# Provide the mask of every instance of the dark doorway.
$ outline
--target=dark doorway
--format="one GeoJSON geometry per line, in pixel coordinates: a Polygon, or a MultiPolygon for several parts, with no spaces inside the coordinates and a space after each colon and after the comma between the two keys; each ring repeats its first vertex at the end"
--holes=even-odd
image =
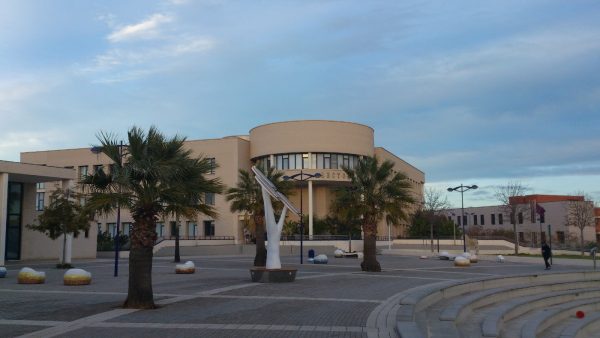
{"type": "Polygon", "coordinates": [[[9,182],[8,187],[7,221],[6,238],[6,245],[5,256],[7,260],[20,260],[21,241],[22,229],[21,225],[22,221],[23,186],[23,183],[9,182]]]}

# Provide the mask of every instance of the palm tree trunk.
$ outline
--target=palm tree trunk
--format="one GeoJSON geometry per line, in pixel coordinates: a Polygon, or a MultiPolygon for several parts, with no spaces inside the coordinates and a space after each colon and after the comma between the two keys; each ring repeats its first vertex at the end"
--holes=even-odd
{"type": "Polygon", "coordinates": [[[255,233],[256,243],[256,253],[254,261],[254,266],[261,267],[267,266],[266,265],[267,252],[265,242],[265,228],[262,217],[254,217],[256,235],[255,233]]]}
{"type": "Polygon", "coordinates": [[[153,300],[152,279],[152,269],[153,247],[156,235],[153,228],[154,222],[154,215],[146,215],[143,219],[136,220],[131,236],[131,245],[129,261],[129,274],[128,295],[124,304],[124,308],[151,309],[156,308],[153,300]]]}
{"type": "Polygon", "coordinates": [[[175,227],[176,231],[175,238],[175,245],[174,262],[178,263],[179,262],[181,261],[180,256],[180,252],[179,233],[179,216],[176,216],[176,222],[175,227]]]}
{"type": "Polygon", "coordinates": [[[363,238],[364,248],[363,252],[364,254],[364,259],[361,265],[362,271],[381,272],[381,267],[379,263],[376,258],[376,225],[368,225],[363,228],[364,230],[364,240],[363,238]]]}

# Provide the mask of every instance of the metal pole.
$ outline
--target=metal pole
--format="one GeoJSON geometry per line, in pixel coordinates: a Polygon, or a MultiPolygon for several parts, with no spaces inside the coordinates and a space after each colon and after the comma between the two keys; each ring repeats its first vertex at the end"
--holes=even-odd
{"type": "MultiPolygon", "coordinates": [[[[115,242],[115,256],[114,273],[114,277],[118,276],[119,251],[119,239],[120,217],[120,205],[117,201],[117,221],[116,225],[115,242]]],[[[121,169],[122,163],[122,155],[123,141],[121,141],[119,147],[119,170],[121,169]]]]}
{"type": "Polygon", "coordinates": [[[464,192],[463,186],[461,183],[461,191],[460,189],[461,195],[461,205],[462,221],[463,239],[463,252],[466,252],[465,229],[465,221],[464,216],[465,218],[464,211],[464,196],[463,198],[464,192]]]}
{"type": "Polygon", "coordinates": [[[300,225],[300,263],[303,264],[303,235],[304,231],[303,216],[303,191],[302,186],[303,172],[301,169],[300,174],[300,225]]]}
{"type": "MultiPolygon", "coordinates": [[[[549,241],[549,244],[552,249],[552,245],[551,240],[552,239],[551,232],[551,224],[548,224],[549,241]]],[[[552,254],[550,257],[551,266],[553,264],[552,259],[552,254]]]]}

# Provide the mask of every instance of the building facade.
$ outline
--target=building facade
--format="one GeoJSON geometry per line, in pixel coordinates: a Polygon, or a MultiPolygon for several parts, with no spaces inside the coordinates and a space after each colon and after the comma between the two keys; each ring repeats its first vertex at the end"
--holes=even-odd
{"type": "MultiPolygon", "coordinates": [[[[193,140],[186,141],[185,145],[195,156],[208,158],[215,164],[214,169],[209,175],[220,178],[226,187],[234,187],[238,181],[239,169],[249,170],[252,165],[265,167],[271,166],[290,176],[302,171],[309,174],[321,173],[320,177],[304,182],[296,182],[296,191],[288,198],[299,207],[302,194],[303,213],[308,216],[310,235],[313,230],[313,223],[316,218],[324,218],[329,212],[335,189],[348,184],[348,180],[341,166],[352,167],[361,156],[375,156],[392,161],[395,165],[394,169],[405,173],[410,181],[416,199],[421,201],[425,177],[423,172],[385,149],[374,145],[374,130],[366,125],[339,121],[306,120],[266,124],[253,128],[248,135],[223,137],[219,139],[193,140]]],[[[219,238],[230,239],[237,243],[243,243],[245,238],[242,215],[230,211],[230,205],[223,195],[206,196],[206,201],[214,205],[219,217],[213,218],[202,215],[195,219],[181,220],[178,232],[182,238],[219,238]]],[[[106,171],[112,163],[105,155],[92,152],[89,148],[79,148],[21,153],[21,162],[74,169],[78,180],[102,167],[106,171]]],[[[113,235],[117,229],[115,214],[95,219],[98,233],[106,231],[113,235]]],[[[174,219],[159,220],[156,230],[158,236],[168,238],[174,235],[177,228],[174,219]]],[[[119,230],[127,235],[133,219],[127,210],[123,210],[121,215],[122,225],[119,230]]],[[[408,222],[391,226],[392,236],[402,234],[408,226],[408,222]]],[[[37,190],[38,196],[47,196],[53,186],[47,185],[37,190]]],[[[379,226],[378,233],[387,235],[388,227],[383,221],[379,226]]],[[[42,207],[47,201],[42,200],[37,202],[42,207]]]]}
{"type": "Polygon", "coordinates": [[[542,195],[513,196],[510,201],[516,205],[517,214],[513,217],[507,208],[501,205],[477,207],[464,207],[464,219],[461,214],[461,208],[450,209],[446,211],[447,216],[460,226],[464,225],[466,233],[491,233],[495,230],[513,231],[511,218],[515,217],[516,225],[520,245],[526,245],[539,246],[541,240],[549,240],[548,234],[551,234],[552,245],[565,246],[578,246],[581,235],[581,231],[573,219],[573,209],[583,205],[591,210],[589,226],[584,227],[583,236],[585,242],[596,242],[596,231],[593,202],[585,200],[584,196],[542,195]],[[538,204],[544,211],[544,218],[540,217],[540,213],[536,212],[538,204]]]}
{"type": "MultiPolygon", "coordinates": [[[[40,188],[48,187],[65,189],[73,186],[76,178],[75,171],[67,168],[0,161],[0,266],[4,265],[5,260],[55,259],[60,257],[63,249],[63,239],[52,240],[42,233],[29,229],[26,225],[34,223],[35,219],[43,207],[43,203],[47,198],[40,188]]],[[[84,232],[86,233],[76,238],[68,237],[66,245],[67,255],[71,252],[77,252],[77,258],[91,258],[96,257],[96,238],[95,233],[84,232]]]]}

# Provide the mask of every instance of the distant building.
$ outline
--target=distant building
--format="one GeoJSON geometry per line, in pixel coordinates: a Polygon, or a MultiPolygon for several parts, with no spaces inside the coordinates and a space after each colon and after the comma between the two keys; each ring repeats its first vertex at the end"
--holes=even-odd
{"type": "MultiPolygon", "coordinates": [[[[300,189],[303,189],[303,212],[308,218],[307,227],[312,235],[314,219],[327,217],[336,189],[347,185],[349,181],[341,166],[353,167],[361,156],[376,156],[382,160],[390,160],[395,164],[394,170],[406,173],[416,200],[422,200],[425,176],[422,171],[383,148],[374,146],[374,130],[367,126],[350,122],[305,120],[266,124],[253,128],[248,135],[223,137],[219,139],[191,140],[185,142],[185,147],[191,150],[194,155],[209,158],[215,165],[209,177],[219,177],[227,187],[234,187],[238,181],[239,169],[249,170],[252,165],[275,168],[290,176],[300,172],[311,173],[320,173],[321,177],[305,182],[295,182],[297,189],[290,199],[295,205],[300,206],[300,189]]],[[[205,200],[214,205],[219,215],[217,219],[202,215],[194,219],[181,220],[179,230],[180,237],[192,239],[219,238],[231,240],[231,243],[243,243],[245,239],[243,215],[231,212],[224,195],[207,195],[205,200]]],[[[75,182],[101,168],[110,171],[111,161],[106,155],[92,153],[89,148],[21,152],[21,162],[66,168],[76,172],[75,182]]],[[[115,214],[95,219],[94,232],[109,232],[113,237],[117,229],[115,214]]],[[[39,186],[32,194],[38,196],[35,201],[28,201],[40,211],[48,202],[47,197],[54,188],[53,183],[39,186]]],[[[158,237],[169,238],[175,234],[177,228],[174,219],[166,218],[157,223],[156,230],[158,237]]],[[[123,209],[119,231],[128,234],[133,221],[128,211],[123,209]]],[[[391,226],[392,236],[404,235],[410,220],[391,226]]],[[[378,226],[378,232],[382,235],[387,235],[388,226],[383,220],[378,226]]],[[[89,243],[95,251],[96,241],[89,243]]],[[[290,216],[290,220],[297,221],[298,217],[290,216]]],[[[72,257],[79,257],[75,249],[72,257]]]]}
{"type": "MultiPolygon", "coordinates": [[[[513,196],[509,202],[518,204],[517,215],[511,215],[504,206],[500,205],[477,207],[464,207],[465,218],[461,214],[461,208],[448,209],[445,214],[458,225],[464,224],[467,234],[471,231],[490,232],[494,230],[514,231],[511,220],[515,216],[520,245],[532,245],[539,246],[541,240],[548,240],[548,232],[552,237],[552,243],[560,246],[569,244],[578,245],[580,236],[580,229],[572,225],[569,219],[569,214],[576,204],[584,203],[593,209],[593,202],[585,200],[584,196],[546,195],[513,196]],[[545,210],[543,219],[540,217],[540,213],[536,212],[539,206],[545,210]]],[[[597,229],[600,225],[597,217],[589,223],[593,225],[585,228],[583,234],[585,242],[594,242],[597,238],[597,229]]],[[[596,215],[599,216],[598,209],[595,209],[596,215]]],[[[591,213],[590,217],[595,217],[591,213]]]]}

